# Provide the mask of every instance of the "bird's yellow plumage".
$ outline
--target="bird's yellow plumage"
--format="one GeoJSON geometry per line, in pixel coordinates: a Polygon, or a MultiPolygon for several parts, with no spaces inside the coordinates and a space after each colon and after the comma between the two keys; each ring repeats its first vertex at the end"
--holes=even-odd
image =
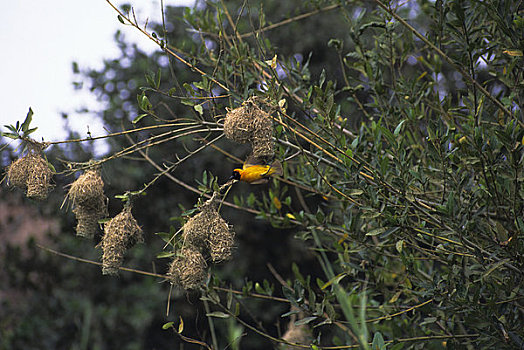
{"type": "Polygon", "coordinates": [[[275,160],[271,165],[262,165],[258,164],[254,165],[246,162],[242,169],[234,169],[233,173],[232,178],[252,184],[258,184],[267,182],[272,175],[282,175],[283,173],[281,163],[275,160]]]}

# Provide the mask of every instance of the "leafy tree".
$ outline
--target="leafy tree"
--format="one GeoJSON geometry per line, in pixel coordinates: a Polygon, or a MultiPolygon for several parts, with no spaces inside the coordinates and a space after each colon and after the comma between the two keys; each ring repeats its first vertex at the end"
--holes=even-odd
{"type": "MultiPolygon", "coordinates": [[[[200,3],[192,9],[167,8],[163,23],[146,27],[128,6],[116,12],[127,30],[140,30],[161,49],[150,57],[116,35],[123,56],[106,62],[103,71],[78,71],[107,105],[101,113],[110,131],[111,154],[87,163],[89,155],[72,151],[64,173],[102,165],[109,187],[106,194],[132,202],[135,215],[146,232],[146,246],[136,251],[142,263],[156,254],[157,273],[176,284],[166,330],[172,330],[176,341],[211,348],[403,348],[521,348],[524,344],[522,309],[523,233],[523,78],[524,21],[521,2],[460,1],[374,2],[317,1],[272,3],[257,1],[200,3]],[[251,155],[268,166],[275,158],[283,164],[283,174],[260,186],[226,180],[235,166],[251,155]],[[215,265],[214,238],[229,231],[224,219],[235,228],[237,248],[230,262],[215,265]]],[[[29,141],[19,130],[29,131],[29,122],[12,126],[5,136],[29,141]]],[[[110,204],[110,217],[121,210],[110,204]]]]}

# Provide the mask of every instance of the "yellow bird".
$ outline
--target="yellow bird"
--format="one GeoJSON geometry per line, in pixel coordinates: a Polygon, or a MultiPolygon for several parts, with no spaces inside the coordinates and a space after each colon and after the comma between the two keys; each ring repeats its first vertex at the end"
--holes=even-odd
{"type": "Polygon", "coordinates": [[[270,165],[258,164],[253,164],[252,162],[253,160],[248,158],[241,169],[234,169],[231,177],[229,178],[232,179],[242,181],[252,184],[260,184],[268,182],[270,177],[273,175],[277,175],[281,176],[283,172],[282,166],[280,162],[276,160],[270,165]]]}

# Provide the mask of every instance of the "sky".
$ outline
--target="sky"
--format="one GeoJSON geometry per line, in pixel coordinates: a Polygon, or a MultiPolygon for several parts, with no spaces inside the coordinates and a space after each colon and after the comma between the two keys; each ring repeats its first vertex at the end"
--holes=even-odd
{"type": "MultiPolygon", "coordinates": [[[[68,113],[68,124],[82,136],[87,136],[88,129],[93,136],[105,134],[102,124],[94,118],[74,112],[84,106],[96,109],[99,103],[94,96],[83,90],[75,91],[73,85],[72,61],[78,62],[80,68],[102,68],[104,58],[113,58],[118,56],[118,50],[113,40],[114,33],[120,28],[126,40],[136,42],[143,50],[152,52],[157,47],[134,27],[122,25],[117,18],[117,14],[105,0],[48,0],[44,1],[9,1],[9,6],[2,6],[0,13],[0,82],[0,100],[2,108],[0,115],[0,130],[8,131],[3,125],[23,122],[30,106],[34,112],[32,127],[39,127],[32,137],[37,140],[54,141],[65,139],[66,134],[64,130],[66,121],[61,116],[62,112],[68,113]]],[[[116,6],[129,2],[135,9],[139,22],[158,20],[161,16],[160,1],[154,0],[124,1],[114,0],[116,6]]],[[[188,0],[164,0],[164,5],[188,5],[194,1],[188,0]]]]}

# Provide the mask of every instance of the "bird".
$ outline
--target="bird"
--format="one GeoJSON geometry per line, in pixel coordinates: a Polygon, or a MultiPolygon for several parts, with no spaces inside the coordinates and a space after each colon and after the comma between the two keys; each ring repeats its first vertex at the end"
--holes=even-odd
{"type": "Polygon", "coordinates": [[[229,180],[236,180],[245,182],[251,184],[258,184],[267,183],[270,177],[274,175],[279,175],[280,177],[283,173],[282,165],[277,159],[270,164],[262,164],[253,157],[249,157],[243,165],[242,169],[234,169],[232,174],[229,180]]]}

